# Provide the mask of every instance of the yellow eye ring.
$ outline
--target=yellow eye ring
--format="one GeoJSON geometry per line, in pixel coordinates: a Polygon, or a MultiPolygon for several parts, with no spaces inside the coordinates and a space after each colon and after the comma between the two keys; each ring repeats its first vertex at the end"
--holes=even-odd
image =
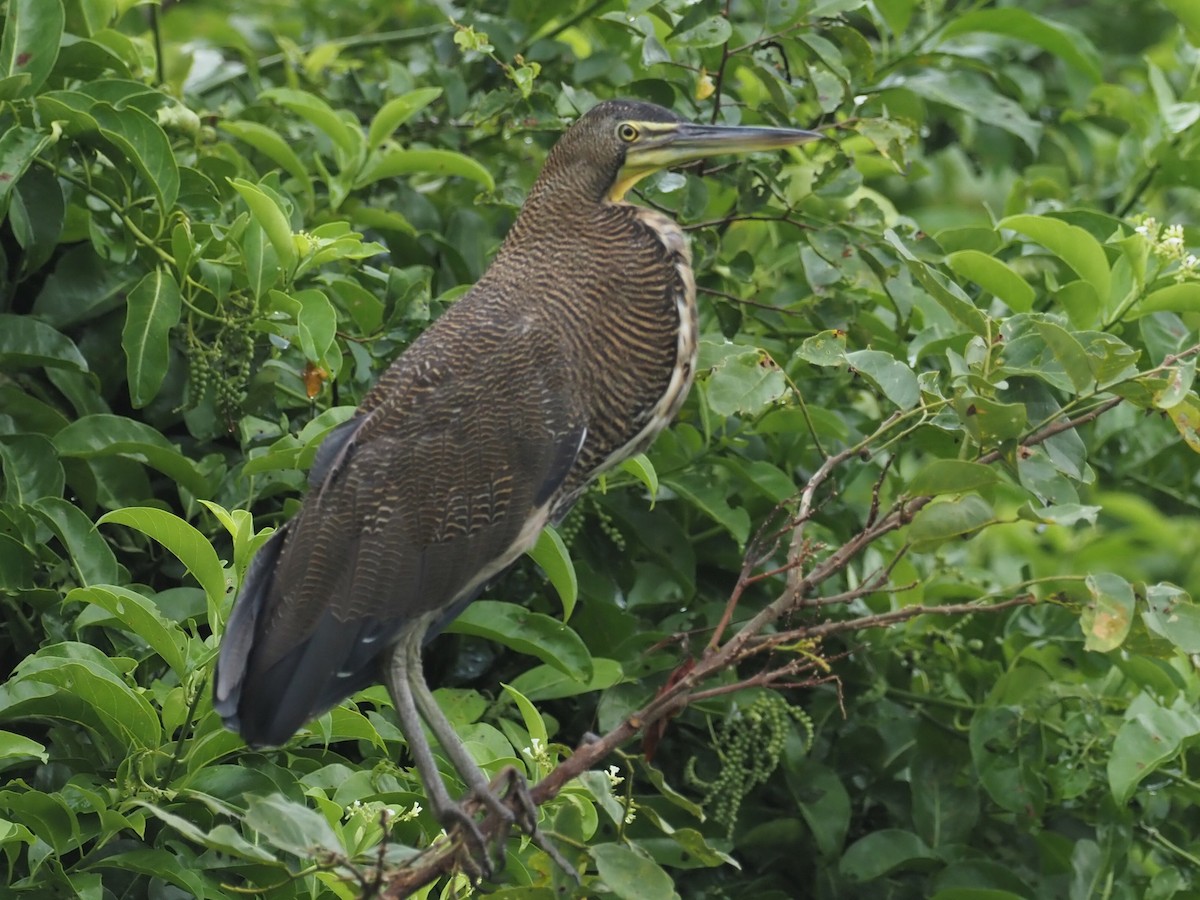
{"type": "Polygon", "coordinates": [[[638,139],[639,134],[638,129],[633,125],[629,123],[621,123],[617,128],[618,137],[624,142],[631,143],[638,139]]]}

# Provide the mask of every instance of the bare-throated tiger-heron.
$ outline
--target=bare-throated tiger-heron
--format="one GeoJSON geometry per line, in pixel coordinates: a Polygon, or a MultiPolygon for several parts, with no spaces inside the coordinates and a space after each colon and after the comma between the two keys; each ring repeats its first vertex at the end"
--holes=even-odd
{"type": "Polygon", "coordinates": [[[421,647],[471,602],[486,584],[532,546],[545,524],[559,520],[595,476],[648,446],[679,410],[692,381],[697,343],[695,289],[688,242],[677,224],[658,212],[621,201],[640,178],[665,167],[718,154],[787,148],[820,136],[797,129],[692,124],[664,108],[642,102],[607,101],[582,116],[554,145],[512,228],[482,279],[417,339],[386,371],[352,418],[332,430],[319,449],[309,478],[310,492],[298,514],[271,537],[251,563],[226,628],[215,677],[214,707],[250,745],[282,745],[304,724],[371,682],[385,681],[432,808],[448,831],[458,830],[481,874],[490,875],[492,863],[472,809],[483,809],[536,834],[534,813],[522,780],[500,798],[459,740],[424,682],[421,647]],[[468,787],[471,806],[452,802],[421,729],[423,718],[468,787]]]}

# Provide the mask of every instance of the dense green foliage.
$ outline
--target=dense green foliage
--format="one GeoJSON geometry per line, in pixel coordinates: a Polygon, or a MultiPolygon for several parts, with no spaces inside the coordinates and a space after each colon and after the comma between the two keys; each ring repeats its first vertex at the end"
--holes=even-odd
{"type": "MultiPolygon", "coordinates": [[[[579,890],[534,847],[512,839],[501,896],[920,898],[1176,898],[1200,896],[1200,816],[1194,808],[1200,639],[1199,398],[1193,386],[1200,302],[1200,7],[1192,0],[733,0],[452,4],[438,0],[191,0],[159,10],[128,0],[7,0],[0,44],[0,759],[0,880],[34,897],[225,897],[231,885],[275,897],[356,897],[438,838],[383,688],[369,689],[313,723],[284,749],[249,751],[212,713],[209,681],[222,624],[253,549],[296,508],[317,443],[352,409],[386,364],[483,272],[557,133],[597,99],[631,95],[697,118],[818,127],[831,139],[791,151],[657,175],[634,198],[667,211],[690,229],[702,303],[701,376],[678,422],[651,450],[592,489],[562,526],[431,647],[439,699],[483,766],[521,765],[536,783],[589,731],[605,733],[681,679],[693,702],[652,730],[652,764],[632,744],[543,805],[543,824],[584,875],[579,890]],[[778,613],[728,666],[704,670],[703,646],[726,649],[745,621],[768,607],[778,613]]],[[[426,897],[466,889],[463,878],[433,882],[426,897]]]]}

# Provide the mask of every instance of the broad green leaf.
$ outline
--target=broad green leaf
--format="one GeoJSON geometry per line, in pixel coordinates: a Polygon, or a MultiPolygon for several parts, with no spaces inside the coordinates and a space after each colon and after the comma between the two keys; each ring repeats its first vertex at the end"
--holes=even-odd
{"type": "Polygon", "coordinates": [[[989,504],[977,495],[967,495],[956,500],[930,503],[917,513],[908,529],[908,539],[916,549],[923,551],[930,550],[949,540],[966,537],[995,521],[995,516],[989,504]]]}
{"type": "Polygon", "coordinates": [[[62,0],[8,0],[3,35],[0,39],[0,77],[27,76],[29,80],[23,85],[22,95],[32,95],[45,81],[54,67],[65,22],[62,0]]]}
{"type": "Polygon", "coordinates": [[[118,563],[110,547],[85,513],[73,504],[59,496],[47,496],[37,501],[35,508],[45,522],[68,551],[71,564],[75,570],[82,585],[116,582],[119,572],[118,563]]]}
{"type": "Polygon", "coordinates": [[[50,326],[31,317],[7,314],[0,314],[0,369],[15,369],[45,366],[67,368],[83,372],[88,371],[87,363],[72,341],[50,326]]]}
{"type": "Polygon", "coordinates": [[[1026,406],[1021,403],[1004,403],[985,397],[968,394],[955,398],[955,409],[970,434],[982,445],[990,445],[997,441],[1011,440],[1020,437],[1029,425],[1029,415],[1026,406]]]}
{"type": "Polygon", "coordinates": [[[609,688],[621,681],[623,674],[620,664],[615,660],[594,656],[592,678],[585,680],[577,679],[550,665],[538,665],[522,673],[513,680],[512,684],[515,689],[519,690],[532,702],[560,699],[609,688]]]}
{"type": "Polygon", "coordinates": [[[180,320],[182,303],[179,286],[174,277],[164,266],[160,265],[144,277],[128,295],[126,319],[122,335],[122,345],[125,350],[130,397],[134,407],[144,407],[157,395],[167,371],[170,347],[170,331],[180,320]]]}
{"type": "Polygon", "coordinates": [[[670,40],[670,44],[684,47],[697,48],[717,47],[729,40],[733,32],[732,26],[726,17],[719,15],[714,15],[706,18],[696,25],[679,34],[673,36],[670,40]]]}
{"type": "Polygon", "coordinates": [[[106,513],[96,524],[118,524],[133,528],[156,540],[176,556],[199,583],[213,603],[219,602],[226,593],[225,575],[220,561],[208,540],[195,528],[170,512],[152,507],[131,507],[106,513]]]}
{"type": "Polygon", "coordinates": [[[591,846],[588,851],[596,865],[598,874],[614,896],[626,900],[645,900],[652,897],[656,900],[676,900],[680,896],[675,892],[672,880],[668,874],[636,844],[605,843],[591,846]]]}
{"type": "Polygon", "coordinates": [[[1169,641],[1187,655],[1200,653],[1200,609],[1186,592],[1176,586],[1167,584],[1146,585],[1146,611],[1142,613],[1143,621],[1151,631],[1169,641]]]}
{"type": "Polygon", "coordinates": [[[1144,694],[1134,700],[1119,731],[1114,739],[1107,767],[1109,783],[1114,799],[1121,806],[1126,806],[1141,781],[1178,755],[1185,741],[1190,741],[1200,734],[1200,716],[1191,707],[1167,708],[1159,705],[1144,694]]]}
{"type": "Polygon", "coordinates": [[[537,541],[528,553],[550,580],[559,596],[563,606],[563,622],[569,621],[578,597],[578,585],[575,570],[569,551],[557,531],[551,527],[546,527],[540,534],[537,541]]]}
{"type": "Polygon", "coordinates": [[[40,760],[44,765],[49,759],[44,745],[22,735],[0,730],[0,771],[18,765],[26,764],[32,759],[40,760]]]}
{"type": "Polygon", "coordinates": [[[389,100],[376,113],[369,127],[367,139],[368,151],[374,151],[395,132],[397,128],[418,112],[442,95],[443,89],[438,87],[416,89],[389,100]]]}
{"type": "Polygon", "coordinates": [[[949,38],[972,32],[984,32],[1004,35],[1037,45],[1088,76],[1091,81],[1098,82],[1102,77],[1099,54],[1083,32],[1065,25],[1018,8],[976,10],[954,16],[942,31],[942,37],[949,38]]]}
{"type": "Polygon", "coordinates": [[[823,857],[833,859],[840,853],[850,826],[851,814],[851,799],[837,771],[807,757],[792,765],[785,766],[784,772],[789,789],[800,813],[811,832],[818,849],[823,857]]]}
{"type": "Polygon", "coordinates": [[[186,457],[155,429],[141,422],[115,415],[99,413],[78,418],[54,436],[53,442],[60,456],[90,459],[99,457],[124,456],[150,466],[169,476],[192,493],[203,496],[209,493],[208,482],[195,463],[186,457]]]}
{"type": "Polygon", "coordinates": [[[1200,311],[1200,282],[1188,281],[1161,288],[1152,292],[1133,307],[1126,316],[1131,318],[1155,312],[1163,312],[1190,313],[1200,311]]]}
{"type": "Polygon", "coordinates": [[[1190,394],[1195,380],[1196,368],[1196,361],[1194,355],[1168,369],[1166,385],[1154,395],[1154,404],[1156,408],[1168,410],[1184,401],[1190,394]]]}
{"type": "Polygon", "coordinates": [[[1195,397],[1189,396],[1181,402],[1177,403],[1166,410],[1167,414],[1183,439],[1193,451],[1200,453],[1200,404],[1195,397]]]}
{"type": "Polygon", "coordinates": [[[947,265],[957,274],[974,282],[1003,301],[1015,312],[1029,312],[1032,308],[1035,292],[1028,282],[1002,261],[991,255],[972,249],[966,249],[949,254],[946,258],[947,265]]]}
{"type": "Polygon", "coordinates": [[[518,652],[538,658],[577,680],[586,681],[592,677],[593,667],[591,656],[579,636],[565,624],[547,615],[532,612],[515,604],[486,600],[477,600],[445,629],[450,633],[468,634],[493,640],[518,652]]]}
{"type": "Polygon", "coordinates": [[[364,149],[364,139],[361,131],[350,125],[323,99],[311,93],[291,88],[272,88],[259,93],[260,99],[273,101],[306,119],[330,139],[335,148],[339,165],[344,169],[356,160],[364,149]]]}
{"type": "Polygon", "coordinates": [[[159,716],[141,690],[130,687],[112,662],[93,647],[71,642],[45,646],[20,663],[11,678],[0,687],[0,721],[27,718],[76,722],[101,736],[111,736],[113,750],[157,749],[163,739],[159,716]]]}
{"type": "Polygon", "coordinates": [[[659,483],[656,469],[644,453],[639,453],[623,461],[618,468],[636,478],[647,488],[652,508],[658,493],[659,483]]]}
{"type": "Polygon", "coordinates": [[[531,702],[518,690],[508,684],[501,683],[501,688],[516,704],[521,714],[525,728],[531,739],[538,741],[544,748],[548,741],[548,736],[545,723],[540,714],[531,702]]]}
{"type": "Polygon", "coordinates": [[[806,338],[796,352],[797,357],[813,365],[824,367],[843,365],[846,361],[846,332],[838,330],[826,330],[806,338]]]}
{"type": "Polygon", "coordinates": [[[295,268],[298,258],[298,254],[289,218],[287,214],[272,195],[259,186],[240,178],[232,178],[229,182],[240,194],[250,210],[251,214],[266,233],[285,271],[290,272],[295,268]]]}
{"type": "Polygon", "coordinates": [[[869,882],[895,872],[913,868],[922,869],[937,861],[937,857],[916,833],[894,828],[887,828],[872,832],[848,847],[838,863],[838,871],[852,883],[869,882]]]}
{"type": "Polygon", "coordinates": [[[312,177],[299,157],[289,144],[274,130],[257,122],[233,120],[220,122],[218,127],[253,147],[293,177],[304,192],[311,207],[313,199],[312,177]]]}
{"type": "MultiPolygon", "coordinates": [[[[264,848],[253,844],[228,824],[221,824],[206,832],[186,818],[176,815],[140,799],[133,799],[131,802],[148,811],[157,818],[188,839],[200,845],[230,856],[259,863],[278,863],[277,857],[264,848]]],[[[214,798],[206,798],[212,806],[220,805],[214,798]]]]}
{"type": "Polygon", "coordinates": [[[355,180],[355,189],[361,189],[382,179],[414,174],[425,174],[444,177],[456,176],[476,181],[489,191],[495,190],[495,182],[489,171],[480,164],[465,155],[452,151],[429,149],[404,149],[394,148],[375,152],[355,180]]]}
{"type": "Polygon", "coordinates": [[[730,505],[730,493],[727,487],[716,483],[696,471],[683,471],[664,482],[677,494],[698,508],[728,531],[742,546],[749,537],[751,526],[750,516],[745,508],[730,505]]]}
{"type": "Polygon", "coordinates": [[[174,886],[182,892],[193,897],[202,897],[207,891],[205,881],[201,874],[202,870],[193,869],[181,864],[181,857],[165,849],[157,848],[142,848],[107,854],[90,863],[93,868],[112,869],[122,873],[138,873],[174,886]]]}
{"type": "Polygon", "coordinates": [[[1040,321],[1035,324],[1038,331],[1072,383],[1077,391],[1081,391],[1094,385],[1095,381],[1088,356],[1078,339],[1059,325],[1046,321],[1040,321]]]}
{"type": "Polygon", "coordinates": [[[948,313],[978,336],[987,338],[992,332],[987,316],[977,308],[959,287],[915,255],[892,228],[884,232],[884,238],[900,255],[910,273],[939,305],[948,313]]]}
{"type": "MultiPolygon", "coordinates": [[[[165,661],[181,680],[188,674],[188,667],[185,651],[187,638],[178,625],[165,619],[152,601],[130,589],[109,584],[98,584],[71,590],[64,599],[67,603],[77,602],[87,604],[105,612],[128,630],[145,642],[165,661]]],[[[97,616],[81,617],[76,622],[76,629],[98,620],[97,616]]]]}
{"type": "MultiPolygon", "coordinates": [[[[710,409],[718,416],[757,415],[788,394],[789,388],[783,372],[768,353],[756,348],[728,344],[716,345],[713,351],[718,359],[710,366],[706,365],[703,352],[698,368],[699,377],[704,387],[704,396],[710,409]]],[[[704,341],[701,345],[712,347],[711,342],[704,341]]]]}
{"type": "Polygon", "coordinates": [[[14,124],[0,136],[0,216],[7,212],[12,191],[39,153],[55,140],[53,136],[14,124]]]}
{"type": "Polygon", "coordinates": [[[902,409],[910,409],[916,405],[920,399],[920,392],[915,374],[910,367],[886,352],[871,350],[862,350],[846,353],[846,361],[851,367],[869,381],[893,403],[902,409]]]}
{"type": "Polygon", "coordinates": [[[1085,636],[1085,648],[1097,652],[1108,652],[1120,646],[1128,635],[1133,619],[1135,598],[1132,586],[1124,579],[1117,575],[1109,573],[1095,573],[1087,576],[1086,583],[1092,600],[1082,613],[1080,623],[1085,636]]]}
{"type": "MultiPolygon", "coordinates": [[[[21,272],[29,274],[39,271],[52,259],[58,247],[65,219],[66,205],[61,183],[51,170],[34,166],[16,184],[9,212],[9,220],[18,243],[24,252],[21,262],[21,272]]],[[[0,172],[6,170],[0,162],[0,172]]],[[[4,203],[0,199],[0,210],[4,203]]]]}
{"type": "Polygon", "coordinates": [[[294,293],[293,298],[299,305],[299,311],[296,316],[301,346],[307,359],[314,363],[324,363],[334,343],[337,326],[337,314],[328,297],[320,290],[311,288],[294,293]]]}
{"type": "Polygon", "coordinates": [[[908,493],[914,496],[933,496],[947,494],[974,492],[999,482],[1000,478],[993,467],[968,461],[951,459],[939,459],[931,462],[918,471],[908,483],[908,493]]]}
{"type": "Polygon", "coordinates": [[[65,476],[52,444],[47,438],[37,434],[16,434],[12,435],[0,435],[0,475],[3,475],[4,487],[3,497],[6,502],[16,505],[30,505],[42,498],[61,498],[65,483],[65,476]]]}
{"type": "Polygon", "coordinates": [[[1040,123],[1033,120],[1018,103],[998,91],[992,82],[980,74],[965,68],[951,69],[924,68],[902,80],[902,86],[931,101],[960,110],[981,121],[1009,132],[1023,141],[1032,153],[1037,154],[1043,129],[1040,123]]]}
{"type": "Polygon", "coordinates": [[[246,825],[255,830],[268,844],[302,859],[308,859],[327,854],[344,855],[346,850],[323,815],[302,804],[292,801],[280,794],[273,794],[266,797],[254,796],[248,797],[248,806],[244,819],[246,825]]]}
{"type": "Polygon", "coordinates": [[[98,102],[89,111],[99,125],[101,136],[118,149],[146,180],[154,192],[164,216],[172,209],[178,196],[180,184],[180,175],[174,152],[164,131],[149,115],[132,106],[117,109],[107,103],[98,102]]]}
{"type": "Polygon", "coordinates": [[[1013,215],[1000,220],[996,227],[1018,232],[1045,247],[1065,262],[1082,279],[1092,287],[1095,293],[1095,302],[1102,306],[1108,303],[1110,295],[1110,270],[1104,249],[1094,237],[1082,228],[1054,218],[1032,215],[1013,215]]]}

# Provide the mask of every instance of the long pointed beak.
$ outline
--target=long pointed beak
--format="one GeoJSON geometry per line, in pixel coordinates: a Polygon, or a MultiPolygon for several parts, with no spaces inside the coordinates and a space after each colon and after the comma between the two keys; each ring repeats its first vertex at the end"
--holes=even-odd
{"type": "Polygon", "coordinates": [[[807,130],[757,126],[720,126],[685,122],[675,123],[646,122],[637,124],[642,133],[641,139],[628,148],[625,163],[610,193],[610,199],[619,200],[640,179],[658,170],[717,155],[775,150],[795,146],[824,138],[821,134],[807,130]]]}

